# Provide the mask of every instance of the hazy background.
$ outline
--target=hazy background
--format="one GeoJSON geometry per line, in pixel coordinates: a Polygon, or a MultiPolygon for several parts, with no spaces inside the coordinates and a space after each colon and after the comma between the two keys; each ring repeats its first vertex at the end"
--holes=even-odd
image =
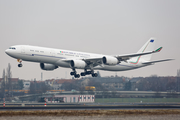
{"type": "Polygon", "coordinates": [[[107,76],[114,75],[131,77],[140,76],[149,76],[153,74],[156,74],[160,76],[175,76],[177,71],[180,67],[179,61],[180,59],[179,53],[180,49],[180,1],[178,0],[48,0],[0,0],[0,59],[1,57],[0,66],[0,78],[2,75],[2,70],[7,68],[8,63],[11,63],[13,77],[24,79],[41,79],[41,72],[43,72],[44,79],[57,78],[71,78],[70,73],[72,69],[60,68],[49,72],[41,70],[38,63],[23,62],[23,68],[17,68],[18,63],[16,60],[6,55],[4,51],[12,45],[16,45],[23,44],[65,49],[88,52],[113,55],[116,54],[136,53],[146,41],[151,37],[157,38],[156,47],[164,46],[161,52],[153,55],[152,61],[153,60],[172,58],[176,59],[174,61],[159,63],[151,66],[129,71],[119,72],[108,72],[100,71],[102,76],[107,76]]]}

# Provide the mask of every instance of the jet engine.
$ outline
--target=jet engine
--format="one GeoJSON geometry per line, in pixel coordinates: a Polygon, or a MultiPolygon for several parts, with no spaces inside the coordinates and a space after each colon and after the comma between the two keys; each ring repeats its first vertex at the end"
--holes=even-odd
{"type": "Polygon", "coordinates": [[[71,67],[81,69],[85,68],[87,64],[86,63],[85,61],[79,60],[71,60],[70,65],[71,67]]]}
{"type": "Polygon", "coordinates": [[[43,70],[47,70],[48,71],[53,70],[58,68],[58,66],[51,64],[44,63],[40,63],[40,68],[43,70]]]}
{"type": "Polygon", "coordinates": [[[119,60],[117,58],[110,56],[105,56],[102,58],[102,62],[107,65],[115,65],[119,63],[119,60]]]}

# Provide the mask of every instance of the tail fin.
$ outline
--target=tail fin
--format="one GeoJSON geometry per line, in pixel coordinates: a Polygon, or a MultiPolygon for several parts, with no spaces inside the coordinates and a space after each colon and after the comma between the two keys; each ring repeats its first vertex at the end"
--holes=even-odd
{"type": "MultiPolygon", "coordinates": [[[[141,48],[137,53],[142,53],[152,51],[155,49],[155,42],[156,42],[155,38],[150,38],[141,48]]],[[[138,61],[136,60],[141,61],[150,61],[152,54],[148,54],[148,55],[141,56],[132,58],[131,61],[138,61]]]]}

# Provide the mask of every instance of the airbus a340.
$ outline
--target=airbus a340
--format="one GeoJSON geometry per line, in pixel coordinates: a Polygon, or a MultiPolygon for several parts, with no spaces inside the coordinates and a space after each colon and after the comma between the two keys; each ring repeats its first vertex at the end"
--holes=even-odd
{"type": "Polygon", "coordinates": [[[167,59],[154,61],[150,61],[151,57],[153,53],[156,53],[161,51],[162,47],[157,48],[159,49],[154,50],[155,39],[153,38],[152,38],[147,41],[137,53],[118,55],[113,55],[115,56],[109,55],[97,54],[89,53],[59,49],[50,48],[34,46],[26,45],[19,45],[11,46],[9,49],[5,50],[6,54],[14,58],[19,62],[18,67],[22,67],[22,61],[38,62],[39,63],[42,70],[53,70],[58,68],[59,67],[64,67],[73,69],[71,70],[73,71],[69,74],[77,78],[79,78],[81,74],[81,76],[92,75],[92,77],[96,77],[99,75],[93,71],[99,69],[97,70],[116,71],[122,71],[136,69],[142,67],[148,66],[158,62],[168,61],[173,59],[167,59]],[[78,74],[76,71],[76,69],[82,69],[85,71],[78,74]]]}

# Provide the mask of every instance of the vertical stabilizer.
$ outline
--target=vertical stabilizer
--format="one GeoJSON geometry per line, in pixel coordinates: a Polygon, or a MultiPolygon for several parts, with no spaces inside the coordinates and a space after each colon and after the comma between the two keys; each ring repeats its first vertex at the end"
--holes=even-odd
{"type": "MultiPolygon", "coordinates": [[[[156,42],[155,38],[150,38],[141,48],[137,53],[141,53],[153,51],[155,47],[155,42],[156,42]]],[[[136,64],[140,61],[150,61],[152,54],[149,54],[147,55],[135,57],[130,60],[131,63],[136,64]]]]}

